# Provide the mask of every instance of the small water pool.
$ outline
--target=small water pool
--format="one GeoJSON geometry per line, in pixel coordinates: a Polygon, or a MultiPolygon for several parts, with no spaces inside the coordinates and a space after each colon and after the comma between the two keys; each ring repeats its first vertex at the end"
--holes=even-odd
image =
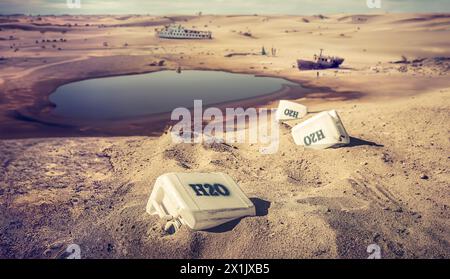
{"type": "Polygon", "coordinates": [[[247,74],[239,74],[217,71],[208,71],[188,70],[181,73],[173,71],[162,71],[153,73],[92,79],[70,83],[60,87],[50,95],[50,101],[57,106],[51,113],[70,118],[88,120],[117,120],[160,113],[169,112],[178,107],[192,107],[195,99],[203,101],[203,106],[214,104],[240,100],[265,95],[275,92],[281,89],[283,85],[295,86],[299,85],[280,78],[258,77],[247,74]]]}

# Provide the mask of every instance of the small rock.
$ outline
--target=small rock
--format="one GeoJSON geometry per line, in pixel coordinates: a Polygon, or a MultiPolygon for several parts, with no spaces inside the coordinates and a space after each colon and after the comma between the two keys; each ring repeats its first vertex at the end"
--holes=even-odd
{"type": "Polygon", "coordinates": [[[184,168],[187,169],[191,169],[192,168],[188,163],[184,162],[179,162],[179,165],[184,168]]]}
{"type": "Polygon", "coordinates": [[[107,247],[107,251],[110,252],[114,249],[114,245],[110,243],[108,243],[107,247]]]}
{"type": "Polygon", "coordinates": [[[424,180],[428,180],[430,178],[425,174],[423,174],[419,177],[424,180]]]}

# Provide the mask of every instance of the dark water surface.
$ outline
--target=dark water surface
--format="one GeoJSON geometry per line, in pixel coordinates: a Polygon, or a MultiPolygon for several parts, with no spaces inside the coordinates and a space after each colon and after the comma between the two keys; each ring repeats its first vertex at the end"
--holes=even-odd
{"type": "Polygon", "coordinates": [[[169,112],[178,107],[192,107],[195,99],[203,101],[203,106],[245,99],[258,96],[266,95],[279,90],[285,85],[300,87],[299,85],[280,78],[260,77],[247,74],[239,74],[217,71],[208,71],[188,70],[179,74],[174,71],[164,71],[152,73],[93,79],[70,83],[60,87],[50,95],[50,101],[57,105],[52,114],[76,119],[91,120],[115,120],[166,112],[169,112]]]}

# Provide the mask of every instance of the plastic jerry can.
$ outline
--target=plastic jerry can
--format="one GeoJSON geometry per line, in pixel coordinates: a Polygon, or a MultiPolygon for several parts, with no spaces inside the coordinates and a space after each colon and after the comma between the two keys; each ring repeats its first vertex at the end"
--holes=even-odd
{"type": "Polygon", "coordinates": [[[340,118],[335,110],[322,112],[307,120],[293,127],[291,132],[296,144],[305,146],[305,148],[316,149],[324,149],[326,148],[342,146],[350,143],[350,139],[342,123],[340,118]]]}
{"type": "Polygon", "coordinates": [[[308,113],[307,107],[303,105],[293,102],[285,100],[279,100],[279,105],[276,112],[276,120],[279,121],[288,120],[292,120],[302,118],[308,113]]]}
{"type": "Polygon", "coordinates": [[[182,225],[186,225],[193,230],[202,230],[214,227],[244,216],[252,216],[256,215],[255,206],[246,196],[237,184],[229,175],[222,173],[167,173],[157,178],[152,192],[148,201],[146,209],[147,213],[155,215],[156,214],[172,223],[178,228],[182,225]]]}

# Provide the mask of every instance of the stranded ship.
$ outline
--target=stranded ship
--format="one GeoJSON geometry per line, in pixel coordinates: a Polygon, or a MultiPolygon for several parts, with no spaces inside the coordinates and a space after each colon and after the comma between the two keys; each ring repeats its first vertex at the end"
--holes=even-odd
{"type": "Polygon", "coordinates": [[[301,70],[322,69],[333,68],[338,68],[344,61],[344,59],[339,57],[333,56],[324,56],[323,53],[323,49],[321,49],[319,55],[314,55],[314,59],[313,61],[305,60],[297,60],[298,68],[301,70]]]}
{"type": "Polygon", "coordinates": [[[192,30],[186,29],[180,25],[170,25],[160,29],[156,29],[156,36],[160,38],[173,39],[212,39],[212,33],[209,31],[204,31],[192,30]]]}

